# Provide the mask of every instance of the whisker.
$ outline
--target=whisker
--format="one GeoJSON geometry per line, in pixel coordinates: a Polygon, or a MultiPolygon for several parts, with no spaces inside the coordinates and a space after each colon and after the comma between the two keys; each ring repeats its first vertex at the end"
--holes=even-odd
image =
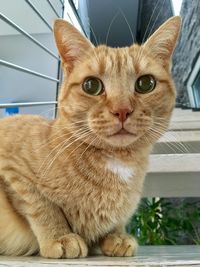
{"type": "MultiPolygon", "coordinates": [[[[186,144],[184,144],[180,141],[178,139],[179,137],[178,132],[177,132],[170,130],[169,132],[168,130],[166,134],[169,136],[167,137],[172,136],[170,137],[175,139],[170,141],[175,142],[177,142],[177,148],[178,146],[180,150],[181,147],[183,149],[183,153],[189,153],[189,149],[186,144]]],[[[159,127],[159,129],[161,129],[165,130],[165,127],[163,127],[163,121],[162,123],[156,122],[154,122],[155,125],[159,127]]],[[[162,117],[161,119],[164,121],[164,120],[162,117]]],[[[167,122],[166,123],[167,125],[167,122]]]]}
{"type": "Polygon", "coordinates": [[[51,151],[45,158],[40,166],[36,175],[37,177],[40,172],[42,168],[46,163],[46,162],[53,152],[58,148],[60,147],[58,146],[62,146],[66,141],[67,140],[64,140],[61,142],[51,150],[51,151]]]}
{"type": "MultiPolygon", "coordinates": [[[[177,140],[176,136],[175,136],[171,133],[168,132],[169,135],[164,137],[166,141],[164,144],[166,144],[168,146],[173,146],[177,149],[183,153],[189,153],[189,151],[187,147],[181,142],[177,140]],[[168,143],[169,141],[170,143],[170,144],[168,143]]],[[[161,132],[153,128],[150,129],[151,133],[153,132],[155,137],[159,137],[160,139],[160,135],[163,135],[163,132],[161,132]]]]}
{"type": "MultiPolygon", "coordinates": [[[[75,125],[80,124],[84,122],[88,122],[87,121],[86,119],[82,120],[73,122],[66,122],[65,124],[61,125],[62,124],[52,126],[52,125],[47,124],[49,123],[43,122],[45,123],[47,127],[52,128],[58,129],[59,130],[66,129],[70,129],[69,125],[70,125],[72,129],[75,125]]],[[[97,122],[95,121],[101,122],[101,120],[97,119],[93,119],[95,120],[89,120],[92,122],[97,122]]]]}
{"type": "Polygon", "coordinates": [[[66,144],[68,140],[62,144],[61,148],[59,150],[50,162],[45,171],[43,175],[43,177],[46,176],[47,172],[48,172],[55,161],[66,149],[67,148],[72,145],[72,144],[76,142],[82,138],[84,138],[88,135],[92,133],[89,132],[89,134],[87,130],[86,132],[85,132],[80,136],[74,140],[69,145],[68,143],[65,147],[65,143],[66,144]]]}
{"type": "Polygon", "coordinates": [[[97,37],[92,26],[89,24],[90,29],[93,35],[96,45],[97,47],[99,44],[97,40],[97,37]]]}
{"type": "MultiPolygon", "coordinates": [[[[154,138],[159,139],[160,137],[161,136],[156,133],[152,131],[150,131],[150,135],[154,138]]],[[[165,145],[171,149],[174,153],[177,153],[177,151],[173,149],[173,146],[170,142],[170,144],[166,142],[165,141],[165,145]]],[[[160,145],[162,144],[160,143],[156,143],[160,145]]]]}
{"type": "MultiPolygon", "coordinates": [[[[97,62],[99,65],[100,60],[97,54],[95,49],[93,49],[92,53],[93,52],[97,62]]],[[[88,55],[89,56],[91,56],[91,51],[88,55]]]]}
{"type": "MultiPolygon", "coordinates": [[[[61,149],[63,146],[64,145],[72,139],[74,138],[73,134],[71,137],[66,140],[66,139],[62,141],[52,149],[50,153],[45,158],[40,167],[38,171],[38,173],[39,173],[41,169],[46,163],[48,159],[53,153],[56,149],[60,147],[61,149]]],[[[79,132],[78,134],[82,134],[82,131],[81,133],[79,132]]],[[[85,129],[83,132],[84,135],[85,131],[85,129]]]]}
{"type": "Polygon", "coordinates": [[[143,38],[141,43],[143,44],[144,40],[145,42],[146,35],[148,31],[150,24],[153,18],[155,12],[159,3],[159,0],[157,0],[157,2],[154,8],[148,23],[146,28],[145,31],[143,38]]]}
{"type": "MultiPolygon", "coordinates": [[[[41,146],[37,149],[33,151],[36,152],[40,150],[42,148],[43,148],[48,145],[52,143],[57,140],[57,139],[62,138],[66,136],[66,137],[70,135],[74,135],[70,132],[68,132],[61,135],[60,134],[59,136],[57,131],[54,136],[51,137],[57,136],[56,137],[52,139],[48,142],[46,142],[42,144],[39,145],[41,146]]],[[[84,130],[82,128],[78,130],[77,130],[76,134],[80,133],[84,130]]],[[[62,130],[61,128],[59,131],[62,130]]]]}
{"type": "MultiPolygon", "coordinates": [[[[97,40],[97,37],[92,26],[91,25],[89,21],[89,27],[94,37],[95,42],[98,47],[99,44],[97,40]]],[[[86,1],[87,10],[89,10],[88,2],[86,1]]]]}
{"type": "Polygon", "coordinates": [[[129,29],[131,35],[132,41],[133,44],[135,42],[135,38],[133,34],[133,32],[127,19],[123,11],[119,6],[118,8],[124,19],[129,29]]]}
{"type": "Polygon", "coordinates": [[[151,34],[156,22],[157,22],[158,19],[160,15],[163,10],[164,5],[166,1],[167,0],[163,0],[162,4],[156,17],[153,24],[152,25],[151,30],[149,32],[147,39],[148,39],[151,34]]]}
{"type": "Polygon", "coordinates": [[[187,148],[186,144],[184,144],[180,141],[177,139],[179,138],[178,134],[174,132],[172,133],[173,132],[168,132],[168,136],[169,134],[172,139],[172,143],[173,142],[173,138],[174,138],[174,142],[177,142],[177,145],[181,148],[183,149],[183,153],[189,153],[189,149],[187,148]]]}
{"type": "MultiPolygon", "coordinates": [[[[85,144],[85,140],[82,142],[72,151],[70,153],[67,157],[69,158],[69,156],[73,154],[79,147],[83,145],[84,142],[85,144]]],[[[89,132],[88,136],[85,137],[88,137],[92,134],[90,133],[89,132]]]]}
{"type": "MultiPolygon", "coordinates": [[[[148,35],[147,38],[147,40],[150,36],[159,16],[161,12],[163,7],[166,0],[163,0],[162,5],[159,10],[157,14],[156,18],[155,18],[150,30],[148,35]]],[[[153,18],[154,12],[155,12],[159,2],[159,0],[158,0],[153,11],[151,16],[150,19],[149,23],[146,30],[145,31],[145,35],[142,40],[142,45],[143,43],[143,42],[146,37],[146,35],[148,31],[147,31],[149,27],[151,22],[150,22],[153,18]]],[[[143,50],[141,48],[141,52],[139,54],[138,61],[142,58],[143,54],[143,50]]]]}
{"type": "Polygon", "coordinates": [[[108,39],[110,32],[112,26],[115,20],[119,14],[119,12],[117,12],[113,17],[109,25],[108,30],[106,36],[106,44],[107,46],[108,39]]]}
{"type": "Polygon", "coordinates": [[[95,141],[97,140],[98,136],[96,136],[93,140],[93,142],[92,140],[90,144],[89,142],[89,144],[83,152],[78,160],[83,156],[83,155],[89,148],[94,142],[95,141]]]}

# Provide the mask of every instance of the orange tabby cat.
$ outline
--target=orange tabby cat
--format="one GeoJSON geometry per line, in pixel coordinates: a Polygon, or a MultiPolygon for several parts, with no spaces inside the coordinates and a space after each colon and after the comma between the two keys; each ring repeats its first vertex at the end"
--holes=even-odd
{"type": "Polygon", "coordinates": [[[89,248],[99,245],[104,255],[112,256],[131,256],[135,254],[137,247],[137,241],[125,232],[125,226],[131,216],[134,212],[140,199],[149,156],[152,146],[166,129],[175,103],[175,89],[170,73],[171,57],[178,36],[180,25],[180,17],[173,17],[164,24],[141,46],[135,44],[129,47],[121,48],[111,48],[103,45],[95,47],[70,24],[62,20],[56,20],[54,29],[56,42],[62,60],[65,79],[61,89],[59,100],[59,116],[54,121],[48,121],[38,116],[27,115],[5,118],[0,121],[0,254],[9,255],[30,255],[39,252],[42,256],[52,258],[74,258],[87,256],[89,248]]]}

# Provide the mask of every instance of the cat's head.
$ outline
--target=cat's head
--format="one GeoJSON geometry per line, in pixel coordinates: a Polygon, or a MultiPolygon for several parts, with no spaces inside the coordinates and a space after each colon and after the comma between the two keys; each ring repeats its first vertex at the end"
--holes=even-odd
{"type": "Polygon", "coordinates": [[[55,38],[62,61],[65,77],[61,90],[59,100],[59,118],[64,124],[69,125],[69,129],[75,132],[80,136],[85,137],[86,142],[101,145],[110,145],[114,147],[126,147],[134,143],[139,140],[154,143],[166,129],[174,106],[176,94],[170,71],[171,62],[171,58],[178,36],[181,22],[180,17],[172,17],[159,28],[145,43],[140,46],[135,44],[129,47],[119,48],[113,48],[102,45],[95,47],[77,30],[70,24],[63,20],[56,20],[54,27],[55,38]]]}

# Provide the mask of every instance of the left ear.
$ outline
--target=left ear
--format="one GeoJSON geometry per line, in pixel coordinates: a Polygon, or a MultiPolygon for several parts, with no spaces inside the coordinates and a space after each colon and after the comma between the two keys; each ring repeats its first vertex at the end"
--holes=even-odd
{"type": "Polygon", "coordinates": [[[66,21],[61,19],[56,19],[54,25],[54,33],[55,39],[62,61],[65,65],[68,72],[71,72],[74,66],[75,62],[79,60],[86,52],[88,50],[94,47],[90,41],[86,38],[72,25],[66,21]]]}
{"type": "Polygon", "coordinates": [[[164,66],[169,65],[176,43],[177,40],[179,35],[181,24],[181,20],[180,16],[174,16],[169,19],[157,29],[149,39],[145,42],[143,46],[147,49],[151,51],[150,52],[156,59],[160,61],[160,63],[164,66]]]}

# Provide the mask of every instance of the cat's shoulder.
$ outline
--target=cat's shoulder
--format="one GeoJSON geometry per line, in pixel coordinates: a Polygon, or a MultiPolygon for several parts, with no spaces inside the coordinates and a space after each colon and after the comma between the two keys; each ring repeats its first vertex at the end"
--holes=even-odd
{"type": "Polygon", "coordinates": [[[28,127],[40,126],[40,127],[49,125],[53,122],[41,116],[37,115],[33,115],[25,114],[23,115],[19,114],[21,115],[17,115],[1,118],[0,121],[0,129],[4,128],[4,127],[8,128],[12,126],[12,128],[20,128],[23,126],[23,128],[27,126],[28,127]]]}
{"type": "Polygon", "coordinates": [[[25,114],[18,114],[16,115],[10,116],[1,118],[0,120],[0,124],[4,123],[21,122],[28,122],[26,121],[32,122],[30,121],[34,122],[38,122],[37,121],[39,122],[48,121],[47,119],[39,115],[25,114]]]}

